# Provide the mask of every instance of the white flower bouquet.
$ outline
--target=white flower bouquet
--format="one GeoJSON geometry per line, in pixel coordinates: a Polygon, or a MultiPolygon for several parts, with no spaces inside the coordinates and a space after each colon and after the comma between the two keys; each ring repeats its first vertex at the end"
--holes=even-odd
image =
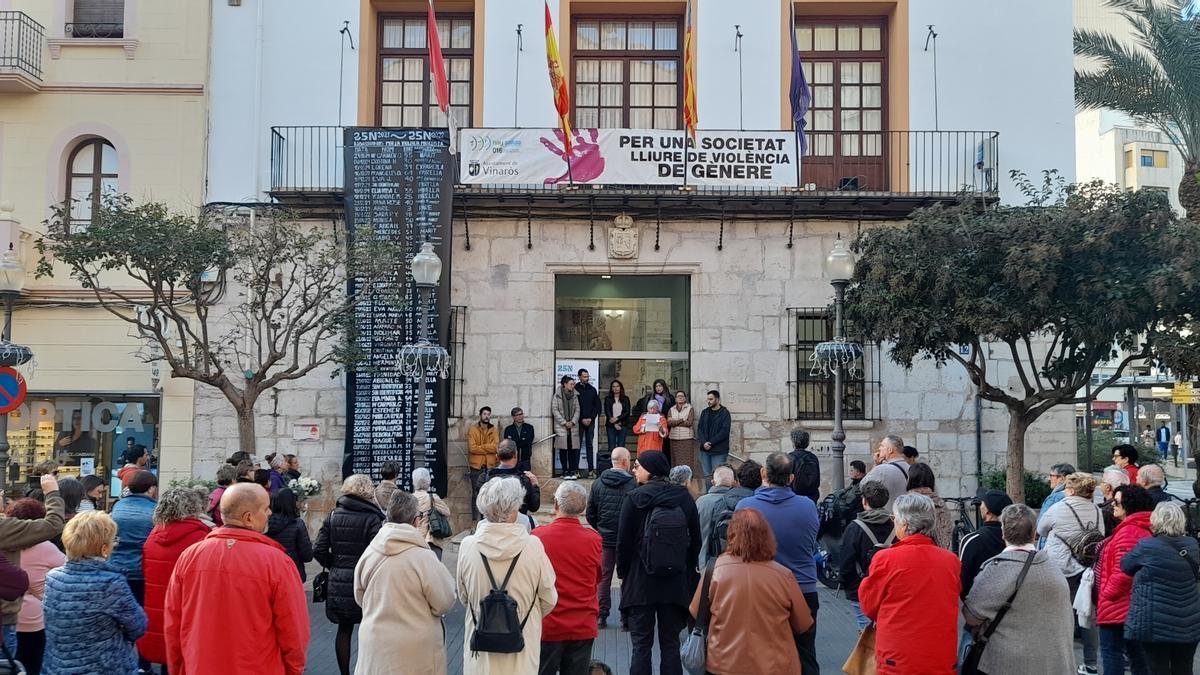
{"type": "Polygon", "coordinates": [[[300,500],[319,494],[321,489],[321,484],[316,480],[310,477],[304,476],[291,480],[287,486],[297,497],[300,500]]]}

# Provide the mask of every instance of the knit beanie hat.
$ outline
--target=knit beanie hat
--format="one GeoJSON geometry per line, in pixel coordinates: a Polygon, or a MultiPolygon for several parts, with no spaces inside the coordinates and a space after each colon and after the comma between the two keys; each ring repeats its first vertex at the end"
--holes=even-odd
{"type": "Polygon", "coordinates": [[[667,477],[670,471],[670,465],[666,457],[661,451],[649,450],[637,453],[637,460],[640,466],[646,470],[653,477],[667,477]]]}

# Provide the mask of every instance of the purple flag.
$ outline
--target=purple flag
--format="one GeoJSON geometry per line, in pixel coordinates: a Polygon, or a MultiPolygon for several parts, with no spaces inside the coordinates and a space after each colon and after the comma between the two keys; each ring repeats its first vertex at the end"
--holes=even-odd
{"type": "Polygon", "coordinates": [[[807,141],[805,132],[806,122],[805,117],[811,104],[811,92],[805,77],[800,59],[796,35],[794,4],[790,3],[791,7],[791,19],[790,23],[792,67],[789,96],[800,155],[806,154],[807,148],[807,141]]]}

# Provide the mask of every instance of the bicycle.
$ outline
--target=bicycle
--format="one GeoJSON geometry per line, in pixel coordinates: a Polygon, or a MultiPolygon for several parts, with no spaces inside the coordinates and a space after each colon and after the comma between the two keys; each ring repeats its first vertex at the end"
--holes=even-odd
{"type": "Polygon", "coordinates": [[[952,532],[951,551],[957,553],[960,549],[962,541],[965,537],[978,529],[980,500],[976,498],[943,498],[947,505],[954,504],[955,516],[952,532]],[[972,518],[972,508],[974,513],[972,518]]]}

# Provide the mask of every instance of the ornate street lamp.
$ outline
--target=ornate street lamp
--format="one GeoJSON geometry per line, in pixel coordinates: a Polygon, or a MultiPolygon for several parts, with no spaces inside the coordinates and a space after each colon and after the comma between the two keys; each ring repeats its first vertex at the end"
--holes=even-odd
{"type": "Polygon", "coordinates": [[[411,260],[410,269],[419,294],[419,338],[416,343],[405,345],[400,349],[398,367],[404,376],[418,379],[418,410],[416,430],[413,440],[413,455],[414,468],[424,467],[428,462],[428,441],[425,427],[427,378],[431,370],[435,378],[447,378],[449,371],[449,355],[441,345],[430,341],[428,308],[432,294],[439,284],[443,264],[433,249],[433,243],[425,242],[418,253],[411,260]]]}
{"type": "MultiPolygon", "coordinates": [[[[28,347],[11,344],[11,326],[14,301],[20,296],[25,280],[25,269],[15,256],[10,242],[9,249],[0,259],[0,297],[3,301],[4,309],[3,329],[0,333],[0,366],[14,366],[23,364],[31,360],[33,355],[28,347]]],[[[9,414],[0,414],[0,495],[7,493],[8,481],[9,445],[7,437],[9,414]]]]}
{"type": "Polygon", "coordinates": [[[845,444],[845,434],[843,426],[844,368],[854,371],[854,363],[862,354],[861,345],[847,341],[844,335],[843,310],[846,289],[852,279],[856,261],[855,256],[839,235],[826,259],[826,269],[835,292],[835,319],[833,340],[820,343],[815,347],[812,358],[814,375],[827,371],[834,376],[833,429],[831,436],[834,461],[832,484],[834,491],[844,488],[845,466],[844,460],[845,444]]]}

